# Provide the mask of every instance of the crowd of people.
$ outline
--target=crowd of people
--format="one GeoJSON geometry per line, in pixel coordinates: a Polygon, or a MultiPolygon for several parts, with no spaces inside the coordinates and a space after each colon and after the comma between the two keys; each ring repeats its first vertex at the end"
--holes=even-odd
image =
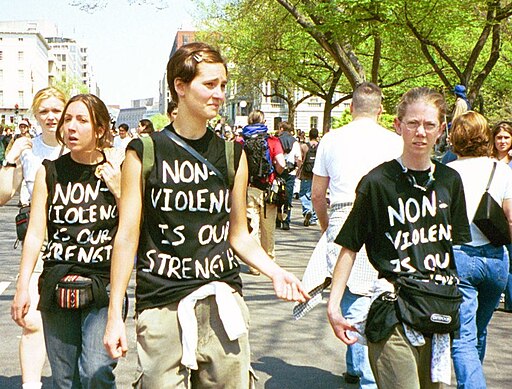
{"type": "Polygon", "coordinates": [[[453,91],[459,98],[449,131],[450,162],[445,164],[432,158],[434,147],[446,133],[447,104],[441,93],[422,86],[407,91],[398,103],[393,132],[377,124],[383,110],[381,89],[368,81],[354,89],[350,106],[352,122],[321,137],[314,127],[306,134],[283,120],[271,135],[262,110],[249,113],[247,126],[231,128],[223,117],[211,126],[224,101],[229,68],[219,52],[205,43],[183,45],[167,62],[167,79],[172,99],[168,112],[170,123],[159,132],[148,119],[141,119],[134,135],[124,122],[113,128],[106,104],[90,93],[67,98],[55,88],[45,88],[35,95],[31,110],[42,132],[36,134],[27,118],[19,122],[16,136],[4,133],[1,144],[0,205],[7,203],[20,189],[20,203],[30,204],[30,215],[11,314],[21,328],[20,361],[24,389],[42,388],[41,376],[46,354],[50,363],[55,388],[116,388],[114,369],[118,360],[129,350],[125,325],[128,284],[134,267],[136,275],[135,312],[138,362],[133,386],[137,388],[249,388],[254,384],[249,341],[249,312],[243,297],[240,260],[247,264],[251,274],[268,276],[279,299],[295,302],[300,317],[318,303],[321,291],[331,284],[326,316],[336,336],[347,345],[345,381],[366,388],[441,388],[450,383],[452,360],[458,388],[486,388],[483,368],[488,324],[504,292],[506,310],[512,310],[512,276],[510,272],[510,230],[506,242],[499,244],[473,220],[483,194],[488,191],[512,226],[512,124],[501,121],[492,130],[483,115],[472,111],[460,84],[453,91]],[[322,234],[302,281],[281,267],[275,253],[275,229],[290,230],[294,194],[301,203],[302,227],[318,226],[322,234]],[[426,318],[407,307],[412,298],[429,312],[426,318]],[[324,269],[310,278],[310,269],[324,269]],[[430,291],[409,294],[410,289],[430,291]]]}

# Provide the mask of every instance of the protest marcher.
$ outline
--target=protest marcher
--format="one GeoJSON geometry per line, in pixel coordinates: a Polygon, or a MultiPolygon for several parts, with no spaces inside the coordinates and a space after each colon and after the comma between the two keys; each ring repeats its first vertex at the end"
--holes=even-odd
{"type": "Polygon", "coordinates": [[[318,148],[318,129],[311,129],[309,132],[309,142],[301,142],[301,151],[302,159],[299,168],[300,185],[299,196],[302,207],[302,214],[304,218],[303,222],[304,226],[317,225],[317,217],[312,205],[312,187],[313,169],[318,148]]]}
{"type": "MultiPolygon", "coordinates": [[[[454,262],[452,244],[462,244],[471,240],[461,179],[456,171],[430,159],[433,146],[444,130],[446,107],[442,94],[427,88],[413,88],[403,95],[397,107],[397,116],[394,122],[396,132],[402,136],[404,144],[401,157],[381,164],[364,176],[358,185],[354,205],[336,240],[342,248],[334,270],[332,287],[328,305],[328,317],[336,336],[348,345],[355,343],[362,335],[366,335],[371,366],[378,388],[442,388],[451,378],[450,333],[458,328],[457,314],[460,302],[456,284],[458,280],[454,262]],[[364,314],[349,321],[340,313],[340,305],[357,253],[365,244],[369,260],[379,273],[379,279],[374,284],[374,293],[367,318],[364,314]],[[409,309],[406,302],[412,286],[437,292],[443,302],[439,304],[448,311],[438,315],[436,304],[434,313],[425,319],[409,309]],[[379,307],[378,314],[370,315],[379,307]],[[365,321],[364,333],[360,326],[365,321]]],[[[428,314],[436,302],[430,293],[415,294],[415,301],[427,306],[428,314]]]]}
{"type": "Polygon", "coordinates": [[[271,260],[248,232],[246,215],[247,161],[240,144],[225,141],[206,128],[207,121],[215,117],[224,101],[227,81],[227,66],[219,52],[204,43],[197,42],[181,46],[170,59],[167,66],[167,78],[172,97],[178,104],[177,118],[162,131],[151,135],[148,143],[135,139],[128,147],[122,175],[122,197],[120,205],[120,224],[114,247],[109,318],[104,343],[110,355],[119,359],[127,350],[127,340],[121,312],[123,298],[132,271],[134,255],[138,250],[136,300],[138,371],[135,388],[189,388],[212,387],[248,388],[250,380],[250,355],[248,339],[248,309],[241,295],[240,265],[236,256],[272,279],[276,294],[280,299],[302,301],[307,297],[298,279],[271,260]],[[146,165],[143,161],[153,145],[154,163],[147,178],[141,176],[146,165]]]}
{"type": "Polygon", "coordinates": [[[140,119],[137,129],[137,134],[140,136],[146,136],[153,133],[155,131],[154,128],[153,123],[148,119],[142,119],[141,121],[140,119]]]}
{"type": "MultiPolygon", "coordinates": [[[[285,162],[281,144],[278,138],[270,135],[266,126],[263,111],[255,110],[248,115],[248,125],[243,128],[242,132],[245,156],[247,156],[249,177],[247,192],[247,215],[251,229],[251,234],[261,245],[264,250],[271,259],[275,261],[275,229],[278,210],[276,205],[267,202],[266,193],[276,176],[284,170],[285,162]]],[[[259,275],[259,270],[250,267],[250,274],[259,275]]]]}
{"type": "Polygon", "coordinates": [[[118,223],[117,202],[120,196],[120,164],[113,164],[105,159],[104,146],[111,144],[110,115],[104,103],[94,95],[77,95],[70,99],[64,108],[58,124],[56,137],[59,143],[71,150],[54,161],[45,160],[36,175],[31,205],[31,215],[26,238],[24,242],[19,276],[11,311],[13,319],[21,326],[25,325],[25,316],[35,302],[31,300],[29,290],[31,275],[42,249],[44,268],[39,280],[40,298],[37,308],[41,312],[46,347],[52,371],[52,379],[55,387],[92,389],[105,388],[115,388],[114,368],[118,362],[110,358],[102,346],[103,335],[107,320],[108,303],[107,286],[109,282],[112,245],[118,223]],[[90,285],[76,293],[69,290],[85,284],[90,285]],[[43,247],[46,235],[49,241],[43,247]]]}
{"type": "MultiPolygon", "coordinates": [[[[493,156],[498,159],[508,164],[508,166],[512,168],[512,122],[502,121],[495,125],[492,132],[493,156]]],[[[504,294],[504,310],[507,312],[512,312],[512,245],[508,246],[509,259],[511,263],[509,270],[507,285],[504,294]]]]}
{"type": "MultiPolygon", "coordinates": [[[[485,356],[487,328],[502,293],[506,286],[509,272],[509,258],[506,246],[493,244],[474,222],[470,224],[472,241],[454,247],[456,268],[460,279],[459,288],[463,296],[461,308],[461,321],[460,336],[453,340],[452,353],[458,388],[486,388],[486,382],[483,370],[483,361],[485,356]]],[[[492,143],[490,143],[491,131],[486,119],[480,113],[469,111],[460,115],[452,122],[451,137],[452,148],[458,159],[448,164],[459,173],[463,181],[468,219],[472,222],[487,184],[491,182],[488,191],[503,209],[510,225],[512,225],[512,170],[504,164],[491,157],[492,143]]]]}
{"type": "Polygon", "coordinates": [[[290,230],[290,224],[292,208],[292,203],[296,178],[298,162],[301,160],[301,152],[300,145],[296,138],[292,135],[293,129],[292,125],[285,121],[279,123],[278,130],[278,134],[283,150],[286,163],[286,168],[280,175],[286,182],[286,186],[288,205],[286,215],[286,219],[276,224],[281,224],[281,228],[284,230],[290,230]]]}
{"type": "MultiPolygon", "coordinates": [[[[31,199],[36,175],[44,159],[53,160],[63,153],[64,147],[58,143],[55,135],[58,122],[61,116],[66,101],[64,93],[52,87],[39,90],[34,97],[31,110],[43,132],[32,139],[28,137],[21,137],[15,141],[6,155],[0,170],[0,205],[4,205],[12,198],[23,182],[25,182],[31,199]]],[[[23,389],[36,389],[41,387],[41,376],[46,356],[41,315],[36,309],[39,297],[37,286],[39,277],[43,267],[41,259],[36,264],[29,286],[30,299],[32,303],[25,317],[19,349],[23,389]]]]}
{"type": "MultiPolygon", "coordinates": [[[[330,277],[339,254],[340,248],[334,241],[352,208],[355,199],[356,187],[361,178],[373,168],[385,161],[400,155],[403,143],[400,137],[376,123],[382,111],[382,92],[377,85],[370,83],[363,83],[355,89],[350,107],[350,111],[353,118],[352,122],[341,128],[333,130],[326,134],[320,143],[315,161],[312,192],[313,204],[318,216],[322,230],[326,236],[326,257],[320,259],[325,263],[326,275],[317,281],[323,283],[326,277],[330,277]],[[327,192],[329,190],[330,212],[328,215],[327,192]],[[362,150],[360,145],[366,145],[362,150]],[[341,148],[344,152],[340,153],[341,148]]],[[[341,303],[342,312],[346,318],[351,319],[369,307],[370,300],[370,289],[378,274],[368,261],[366,253],[363,248],[358,254],[349,282],[341,303]]],[[[358,343],[347,347],[345,380],[349,383],[359,383],[362,388],[375,388],[375,381],[369,364],[367,347],[358,343]]],[[[313,265],[317,259],[313,255],[310,261],[313,265]]],[[[309,274],[306,269],[305,277],[309,274]]],[[[321,238],[319,245],[323,242],[321,238]]]]}
{"type": "Polygon", "coordinates": [[[113,141],[113,147],[117,149],[125,150],[127,145],[131,140],[132,139],[130,135],[129,134],[129,126],[125,123],[123,123],[118,126],[118,135],[114,136],[113,141]]]}

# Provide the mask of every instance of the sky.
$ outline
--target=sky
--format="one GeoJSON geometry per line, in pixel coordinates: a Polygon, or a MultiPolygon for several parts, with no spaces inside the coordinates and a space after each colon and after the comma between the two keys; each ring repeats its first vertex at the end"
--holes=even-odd
{"type": "Polygon", "coordinates": [[[59,30],[59,35],[76,40],[79,45],[88,47],[90,61],[100,89],[100,97],[107,104],[129,107],[132,99],[158,97],[158,83],[163,78],[166,65],[176,32],[180,29],[185,30],[193,29],[193,15],[196,9],[192,0],[95,0],[81,0],[81,2],[98,3],[104,5],[93,12],[82,11],[79,7],[70,5],[80,0],[0,0],[0,20],[48,20],[56,24],[59,30]]]}

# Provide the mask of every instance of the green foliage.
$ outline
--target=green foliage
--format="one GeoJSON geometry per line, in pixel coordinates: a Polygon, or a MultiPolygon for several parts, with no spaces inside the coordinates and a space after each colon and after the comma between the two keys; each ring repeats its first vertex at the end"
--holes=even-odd
{"type": "Polygon", "coordinates": [[[68,99],[78,94],[84,94],[89,93],[87,86],[83,84],[79,78],[75,77],[71,77],[65,73],[60,72],[57,77],[52,86],[58,89],[64,93],[67,99],[68,99]]]}
{"type": "MultiPolygon", "coordinates": [[[[332,128],[334,129],[339,128],[351,122],[353,118],[350,112],[350,109],[346,108],[339,117],[334,117],[332,121],[332,128]]],[[[396,115],[386,113],[382,113],[379,117],[378,123],[385,128],[391,131],[394,131],[393,123],[396,115]]]]}
{"type": "Polygon", "coordinates": [[[170,122],[168,116],[160,113],[159,114],[153,115],[150,119],[154,126],[155,130],[159,131],[169,124],[170,122]]]}

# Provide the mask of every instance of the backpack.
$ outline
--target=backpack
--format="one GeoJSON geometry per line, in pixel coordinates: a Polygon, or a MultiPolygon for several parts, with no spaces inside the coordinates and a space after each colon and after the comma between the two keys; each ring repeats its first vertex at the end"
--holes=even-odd
{"type": "Polygon", "coordinates": [[[268,136],[266,126],[252,126],[246,126],[243,131],[244,146],[244,150],[247,156],[249,175],[249,183],[257,185],[262,183],[265,187],[269,182],[269,177],[274,170],[274,169],[270,155],[270,151],[268,143],[268,136]]]}
{"type": "Polygon", "coordinates": [[[308,150],[305,156],[304,161],[302,167],[302,172],[308,174],[309,174],[313,173],[313,169],[316,157],[317,150],[318,146],[318,143],[314,145],[308,142],[307,144],[308,146],[308,150]]]}

